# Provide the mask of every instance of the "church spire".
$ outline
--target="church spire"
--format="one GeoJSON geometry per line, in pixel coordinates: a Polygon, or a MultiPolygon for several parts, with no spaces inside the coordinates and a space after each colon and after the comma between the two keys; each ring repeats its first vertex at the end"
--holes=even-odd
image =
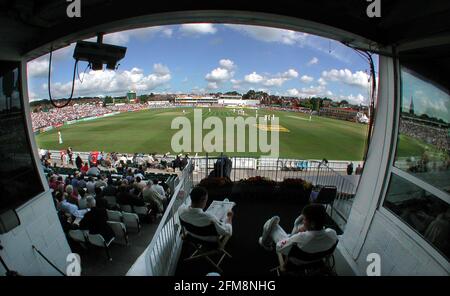
{"type": "Polygon", "coordinates": [[[414,107],[413,98],[411,95],[411,98],[409,110],[410,115],[414,115],[414,107]]]}

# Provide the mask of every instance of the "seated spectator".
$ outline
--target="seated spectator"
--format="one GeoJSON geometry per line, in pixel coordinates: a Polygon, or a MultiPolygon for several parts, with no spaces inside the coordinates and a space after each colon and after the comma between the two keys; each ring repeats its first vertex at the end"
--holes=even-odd
{"type": "Polygon", "coordinates": [[[72,185],[67,185],[65,190],[67,194],[67,200],[72,203],[77,204],[80,197],[76,188],[74,189],[72,185]]]}
{"type": "Polygon", "coordinates": [[[84,164],[80,169],[81,173],[84,175],[88,172],[89,168],[88,164],[86,161],[84,164]]]}
{"type": "Polygon", "coordinates": [[[135,186],[139,189],[137,190],[142,191],[146,185],[146,182],[142,181],[141,177],[137,176],[135,179],[135,186]]]}
{"type": "Polygon", "coordinates": [[[88,171],[86,173],[87,176],[98,176],[100,175],[100,171],[97,166],[97,165],[94,164],[94,165],[90,167],[88,171]]]}
{"type": "MultiPolygon", "coordinates": [[[[232,219],[233,215],[232,211],[228,212],[226,221],[222,222],[215,216],[211,214],[204,211],[204,209],[206,206],[208,198],[208,194],[205,188],[197,186],[193,188],[190,194],[191,204],[189,207],[183,207],[178,210],[179,218],[183,221],[192,225],[199,227],[204,227],[209,225],[213,223],[215,227],[219,236],[232,236],[232,219]]],[[[211,237],[199,236],[195,234],[189,233],[191,236],[207,241],[211,241],[213,242],[217,241],[217,237],[211,237]]]]}
{"type": "Polygon", "coordinates": [[[98,187],[104,187],[104,189],[107,185],[106,178],[104,175],[100,175],[100,176],[95,183],[95,187],[97,188],[98,187]]]}
{"type": "Polygon", "coordinates": [[[82,174],[80,174],[78,178],[78,188],[86,188],[86,181],[84,179],[84,175],[82,174]]]}
{"type": "Polygon", "coordinates": [[[87,193],[91,195],[94,195],[95,193],[95,183],[92,177],[89,177],[87,184],[86,182],[87,193]]]}
{"type": "MultiPolygon", "coordinates": [[[[287,256],[291,248],[295,246],[308,253],[314,253],[326,251],[332,248],[336,243],[338,238],[336,232],[332,229],[324,227],[326,216],[325,206],[318,204],[311,204],[304,207],[302,214],[295,220],[293,229],[291,234],[287,234],[278,224],[280,219],[278,216],[274,216],[265,223],[263,229],[263,233],[259,240],[259,244],[267,250],[272,250],[274,244],[276,247],[276,251],[287,256]]],[[[299,264],[306,263],[293,259],[293,264],[299,264]]]]}
{"type": "Polygon", "coordinates": [[[425,238],[445,254],[448,254],[450,250],[450,243],[448,238],[450,231],[450,208],[445,211],[437,215],[437,216],[428,226],[424,234],[425,238]]]}
{"type": "Polygon", "coordinates": [[[67,175],[69,176],[65,178],[64,182],[65,186],[70,185],[71,185],[71,181],[73,177],[72,175],[67,175]]]}
{"type": "Polygon", "coordinates": [[[65,191],[65,184],[63,183],[59,183],[58,187],[57,187],[56,191],[60,191],[58,192],[64,193],[65,191]]]}
{"type": "Polygon", "coordinates": [[[58,203],[57,208],[64,212],[73,216],[76,218],[83,218],[85,214],[90,210],[88,209],[81,209],[83,210],[78,209],[78,206],[68,202],[66,199],[67,195],[66,193],[57,192],[55,196],[56,199],[58,203]]]}
{"type": "Polygon", "coordinates": [[[106,210],[106,204],[101,200],[97,201],[93,198],[88,198],[87,204],[90,209],[90,211],[85,214],[83,218],[80,222],[80,229],[84,230],[88,230],[90,234],[101,234],[105,240],[105,241],[109,241],[113,236],[114,238],[114,233],[110,226],[107,223],[108,218],[106,210]]]}
{"type": "Polygon", "coordinates": [[[95,190],[95,199],[97,200],[101,199],[104,199],[104,195],[102,189],[100,187],[96,187],[95,190]]]}
{"type": "Polygon", "coordinates": [[[128,183],[130,183],[134,182],[134,176],[133,172],[131,168],[129,168],[127,172],[126,181],[127,179],[128,183]]]}
{"type": "Polygon", "coordinates": [[[117,202],[120,204],[124,205],[141,206],[145,206],[144,200],[137,197],[129,192],[128,188],[129,187],[124,184],[122,184],[119,188],[119,192],[117,195],[117,202]]]}
{"type": "Polygon", "coordinates": [[[151,209],[156,213],[163,213],[164,209],[163,200],[161,196],[155,191],[151,189],[152,185],[151,181],[148,181],[147,184],[142,191],[142,195],[144,202],[148,203],[149,204],[151,209]]]}
{"type": "Polygon", "coordinates": [[[139,177],[141,180],[145,178],[144,176],[144,172],[142,168],[142,165],[140,165],[138,169],[135,170],[134,174],[134,178],[135,178],[139,177]]]}
{"type": "Polygon", "coordinates": [[[112,178],[108,178],[107,182],[107,186],[103,189],[103,195],[106,196],[116,196],[117,192],[117,188],[116,187],[113,183],[113,179],[112,178]]]}
{"type": "Polygon", "coordinates": [[[155,191],[164,199],[166,199],[166,194],[164,189],[161,185],[157,184],[159,183],[157,179],[154,179],[153,182],[153,186],[152,184],[151,189],[155,191]]]}
{"type": "Polygon", "coordinates": [[[79,185],[79,172],[75,172],[74,177],[71,181],[71,184],[73,188],[77,188],[79,185]]]}
{"type": "Polygon", "coordinates": [[[49,188],[54,190],[55,191],[56,191],[59,184],[57,180],[57,176],[54,175],[50,177],[49,182],[49,188]]]}

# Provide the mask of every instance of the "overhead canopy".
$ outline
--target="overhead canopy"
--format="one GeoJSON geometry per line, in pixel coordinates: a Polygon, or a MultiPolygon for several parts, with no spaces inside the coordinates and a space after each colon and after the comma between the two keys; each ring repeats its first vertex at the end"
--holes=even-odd
{"type": "Polygon", "coordinates": [[[304,0],[254,1],[250,2],[223,0],[169,1],[107,0],[81,0],[81,18],[69,18],[66,13],[67,7],[70,3],[64,0],[0,0],[0,58],[17,58],[24,56],[29,59],[48,52],[50,43],[55,48],[64,46],[79,39],[91,37],[97,32],[109,32],[146,26],[191,22],[221,22],[265,25],[308,32],[331,38],[365,48],[377,49],[385,45],[448,34],[450,30],[450,1],[446,0],[423,1],[419,0],[396,1],[392,0],[381,0],[381,18],[369,18],[366,13],[367,7],[372,3],[365,0],[304,0]]]}

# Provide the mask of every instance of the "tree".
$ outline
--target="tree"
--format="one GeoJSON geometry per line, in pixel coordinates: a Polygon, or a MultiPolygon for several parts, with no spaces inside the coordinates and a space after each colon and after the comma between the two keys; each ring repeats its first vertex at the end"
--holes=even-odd
{"type": "Polygon", "coordinates": [[[240,96],[241,94],[236,91],[232,91],[230,92],[226,92],[225,95],[229,95],[240,96]]]}

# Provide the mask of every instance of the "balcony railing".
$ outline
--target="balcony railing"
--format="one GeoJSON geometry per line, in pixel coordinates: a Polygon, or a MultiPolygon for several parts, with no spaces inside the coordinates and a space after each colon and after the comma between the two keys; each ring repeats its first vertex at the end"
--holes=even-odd
{"type": "Polygon", "coordinates": [[[175,270],[181,248],[181,241],[179,224],[177,221],[176,213],[180,206],[187,203],[187,198],[193,185],[192,178],[193,164],[190,160],[174,184],[176,184],[174,192],[170,201],[150,244],[146,250],[145,257],[146,275],[156,276],[173,275],[175,270]]]}
{"type": "MultiPolygon", "coordinates": [[[[333,210],[329,213],[338,215],[332,217],[341,229],[345,229],[345,224],[349,216],[357,186],[359,182],[359,175],[347,175],[346,170],[349,161],[327,161],[271,158],[231,157],[232,166],[230,178],[233,182],[256,176],[266,177],[275,181],[282,181],[288,178],[300,178],[311,183],[315,186],[319,185],[324,186],[336,186],[337,190],[337,195],[333,205],[333,210]]],[[[211,157],[207,156],[197,156],[193,158],[194,164],[194,170],[193,175],[194,184],[198,184],[201,180],[209,175],[214,168],[215,163],[221,157],[211,157]]],[[[362,162],[353,161],[354,165],[362,164],[362,162]]],[[[224,170],[219,170],[220,174],[224,170]]]]}
{"type": "MultiPolygon", "coordinates": [[[[351,179],[342,172],[338,172],[340,166],[334,165],[336,169],[331,168],[329,163],[312,160],[303,161],[303,168],[301,161],[281,159],[274,160],[237,157],[233,157],[232,181],[253,175],[272,177],[275,180],[281,180],[285,178],[300,178],[307,180],[315,185],[333,185],[337,187],[338,193],[333,206],[332,217],[342,229],[348,217],[356,190],[358,178],[351,179]]],[[[182,247],[181,231],[176,214],[181,205],[188,205],[188,196],[191,188],[203,178],[212,170],[218,157],[193,157],[188,163],[176,181],[174,193],[149,246],[145,252],[145,265],[146,275],[157,276],[174,275],[182,247]]]]}

